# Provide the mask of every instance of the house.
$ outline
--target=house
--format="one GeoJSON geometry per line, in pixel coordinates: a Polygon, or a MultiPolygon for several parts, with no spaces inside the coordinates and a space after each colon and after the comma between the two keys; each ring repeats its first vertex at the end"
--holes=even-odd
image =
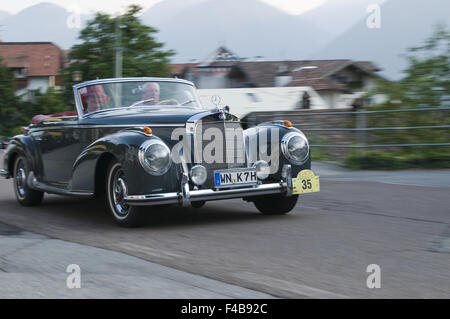
{"type": "Polygon", "coordinates": [[[0,56],[4,64],[13,71],[15,77],[17,82],[17,95],[21,96],[25,99],[29,99],[33,90],[39,90],[44,93],[50,87],[58,87],[62,79],[60,73],[63,63],[63,51],[57,46],[50,42],[0,42],[0,56]]]}
{"type": "Polygon", "coordinates": [[[277,111],[291,111],[299,108],[303,96],[306,92],[310,98],[310,109],[324,109],[328,108],[327,104],[319,94],[310,87],[265,87],[263,88],[239,88],[217,89],[200,89],[197,91],[201,104],[208,109],[213,109],[216,105],[212,102],[215,95],[220,97],[219,107],[223,107],[228,106],[232,114],[242,119],[252,112],[269,112],[274,111],[274,105],[277,111]]]}
{"type": "Polygon", "coordinates": [[[325,60],[248,61],[239,57],[231,51],[224,47],[220,47],[200,63],[178,64],[172,65],[172,75],[193,81],[199,89],[246,88],[285,87],[310,87],[318,92],[329,108],[338,108],[351,107],[353,101],[375,86],[376,80],[383,79],[377,72],[382,70],[370,61],[354,61],[347,59],[325,60]]]}

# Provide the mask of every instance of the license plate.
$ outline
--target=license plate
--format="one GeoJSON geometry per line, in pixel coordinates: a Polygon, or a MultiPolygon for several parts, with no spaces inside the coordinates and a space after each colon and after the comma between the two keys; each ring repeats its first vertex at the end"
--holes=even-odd
{"type": "Polygon", "coordinates": [[[297,176],[297,178],[293,178],[293,194],[302,194],[309,193],[318,192],[320,191],[320,187],[319,176],[315,176],[315,174],[310,170],[302,170],[297,176]]]}
{"type": "Polygon", "coordinates": [[[219,188],[222,187],[238,186],[247,185],[256,185],[257,181],[256,169],[250,168],[246,168],[244,169],[229,170],[219,171],[215,171],[214,175],[215,181],[215,186],[219,188]]]}

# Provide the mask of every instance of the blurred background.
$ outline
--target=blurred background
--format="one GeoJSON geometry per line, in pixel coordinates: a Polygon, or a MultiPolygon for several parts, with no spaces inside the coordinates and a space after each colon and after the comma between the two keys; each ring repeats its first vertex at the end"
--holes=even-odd
{"type": "Polygon", "coordinates": [[[211,96],[220,95],[222,106],[229,106],[231,112],[241,118],[247,127],[272,119],[288,119],[305,132],[313,148],[313,159],[339,161],[352,168],[375,168],[450,167],[450,61],[450,29],[449,22],[450,2],[443,0],[319,0],[315,1],[291,0],[215,0],[57,1],[19,0],[2,4],[0,14],[0,137],[6,144],[8,137],[20,133],[20,127],[28,124],[33,115],[56,113],[73,109],[71,86],[76,83],[99,78],[147,76],[179,77],[195,82],[204,107],[212,107],[211,96]]]}

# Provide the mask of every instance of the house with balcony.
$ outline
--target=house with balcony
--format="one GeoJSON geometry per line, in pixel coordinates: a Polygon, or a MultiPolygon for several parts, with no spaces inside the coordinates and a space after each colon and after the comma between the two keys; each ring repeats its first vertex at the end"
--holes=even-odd
{"type": "Polygon", "coordinates": [[[195,83],[199,89],[256,88],[297,87],[310,87],[320,95],[327,108],[344,108],[351,107],[354,101],[375,86],[377,80],[385,80],[379,73],[381,69],[370,61],[355,61],[348,59],[324,60],[299,60],[265,61],[260,58],[256,61],[240,58],[236,54],[224,47],[220,47],[204,60],[197,63],[172,64],[172,75],[178,77],[187,79],[195,83]]]}

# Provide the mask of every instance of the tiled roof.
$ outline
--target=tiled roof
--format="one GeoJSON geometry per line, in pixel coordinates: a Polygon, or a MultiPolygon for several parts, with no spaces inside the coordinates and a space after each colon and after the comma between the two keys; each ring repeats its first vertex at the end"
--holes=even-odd
{"type": "Polygon", "coordinates": [[[344,84],[338,83],[326,78],[313,78],[311,79],[301,79],[292,81],[286,86],[290,87],[305,86],[309,86],[313,88],[313,89],[317,91],[330,90],[337,90],[348,91],[348,89],[344,84]]]}
{"type": "Polygon", "coordinates": [[[247,75],[250,81],[254,82],[258,87],[271,87],[275,86],[275,78],[277,74],[284,71],[284,74],[293,76],[294,81],[299,75],[303,78],[320,78],[333,71],[352,62],[349,60],[307,60],[303,61],[269,61],[241,62],[237,64],[247,75]],[[313,69],[310,67],[317,67],[313,69]],[[300,69],[306,67],[306,69],[300,69]]]}
{"type": "Polygon", "coordinates": [[[48,76],[57,75],[62,66],[62,52],[60,48],[54,44],[49,42],[31,42],[27,43],[19,42],[16,43],[12,42],[0,42],[0,55],[2,58],[4,64],[11,68],[21,68],[25,67],[28,69],[27,76],[48,76]]]}
{"type": "Polygon", "coordinates": [[[171,74],[181,74],[186,68],[190,69],[194,69],[197,65],[197,63],[181,63],[177,64],[170,64],[171,70],[171,74]]]}
{"type": "Polygon", "coordinates": [[[323,89],[327,87],[330,89],[340,89],[345,86],[327,79],[338,71],[347,67],[355,67],[374,76],[379,76],[375,72],[381,70],[371,62],[366,61],[358,62],[346,59],[341,60],[314,60],[292,61],[271,61],[239,62],[235,65],[243,70],[247,76],[247,80],[259,87],[271,87],[275,86],[275,77],[279,74],[292,76],[292,81],[303,81],[307,80],[315,84],[316,88],[323,89]]]}

